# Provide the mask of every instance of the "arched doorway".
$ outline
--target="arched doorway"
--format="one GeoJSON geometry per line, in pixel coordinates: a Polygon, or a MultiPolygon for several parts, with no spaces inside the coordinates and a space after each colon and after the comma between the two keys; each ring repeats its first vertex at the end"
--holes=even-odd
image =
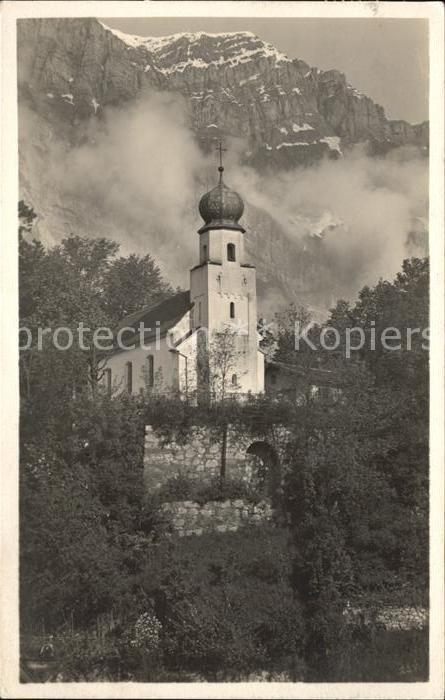
{"type": "Polygon", "coordinates": [[[266,496],[273,497],[276,493],[280,485],[281,479],[280,463],[275,449],[268,443],[264,441],[255,441],[246,449],[246,469],[252,484],[266,496]]]}

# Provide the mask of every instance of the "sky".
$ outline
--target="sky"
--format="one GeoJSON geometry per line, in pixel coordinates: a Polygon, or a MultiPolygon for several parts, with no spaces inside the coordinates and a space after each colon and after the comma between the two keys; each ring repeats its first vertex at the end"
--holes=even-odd
{"type": "Polygon", "coordinates": [[[351,19],[289,18],[283,19],[231,18],[119,18],[99,18],[109,26],[131,34],[143,36],[159,36],[183,32],[205,31],[210,32],[240,31],[245,30],[253,32],[292,58],[299,58],[311,65],[325,70],[334,68],[346,74],[348,81],[356,88],[384,107],[387,116],[392,119],[403,119],[412,123],[417,123],[428,119],[428,21],[423,19],[351,19]]]}

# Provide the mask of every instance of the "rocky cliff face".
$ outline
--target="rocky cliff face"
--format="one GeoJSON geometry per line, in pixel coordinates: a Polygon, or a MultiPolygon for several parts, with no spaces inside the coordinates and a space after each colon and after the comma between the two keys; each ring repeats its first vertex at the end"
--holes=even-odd
{"type": "MultiPolygon", "coordinates": [[[[263,171],[276,172],[315,162],[324,156],[339,158],[352,144],[365,143],[370,152],[382,153],[400,145],[414,145],[426,152],[429,126],[388,120],[382,108],[348,84],[344,75],[335,70],[321,71],[299,60],[292,60],[249,32],[210,35],[201,33],[149,38],[133,37],[108,28],[95,19],[34,19],[18,21],[18,55],[21,152],[20,159],[22,196],[34,205],[40,216],[40,230],[45,237],[56,240],[70,232],[91,232],[120,239],[119,225],[101,209],[100,202],[85,203],[62,192],[59,181],[51,175],[51,164],[47,161],[49,145],[66,156],[73,147],[95,138],[95,124],[99,125],[107,106],[123,109],[136,98],[154,90],[175,93],[183,97],[187,106],[189,123],[204,151],[213,147],[216,137],[229,136],[241,139],[241,161],[263,171]]],[[[316,241],[290,242],[278,223],[254,207],[247,206],[248,243],[259,270],[260,283],[284,295],[293,292],[312,294],[322,303],[314,287],[314,272],[326,263],[316,241]]]]}
{"type": "Polygon", "coordinates": [[[97,115],[107,105],[121,104],[152,88],[178,92],[188,100],[192,125],[203,142],[212,141],[218,132],[245,138],[248,145],[245,157],[254,160],[261,155],[276,165],[294,165],[330,152],[335,158],[347,144],[367,141],[374,147],[386,148],[403,144],[427,145],[428,130],[425,124],[413,126],[405,122],[387,120],[383,108],[348,84],[344,75],[335,70],[321,71],[299,60],[291,60],[270,45],[249,32],[229,34],[181,34],[158,38],[133,37],[107,28],[94,19],[43,19],[19,21],[19,83],[39,104],[66,116],[73,125],[86,116],[97,115]]]}

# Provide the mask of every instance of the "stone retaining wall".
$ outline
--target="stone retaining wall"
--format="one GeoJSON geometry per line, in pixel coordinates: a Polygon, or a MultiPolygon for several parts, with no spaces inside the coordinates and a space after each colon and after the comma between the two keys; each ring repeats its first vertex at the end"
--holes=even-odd
{"type": "MultiPolygon", "coordinates": [[[[184,443],[173,440],[166,443],[149,424],[146,428],[144,452],[144,480],[146,489],[150,492],[155,491],[175,476],[180,475],[194,480],[198,479],[202,482],[210,482],[219,474],[221,458],[221,441],[207,427],[191,427],[187,439],[184,443]]],[[[250,481],[256,469],[254,455],[248,455],[248,449],[256,445],[263,445],[272,449],[276,456],[276,466],[279,465],[281,457],[280,451],[285,443],[282,438],[285,429],[276,429],[274,438],[240,435],[229,426],[227,434],[226,459],[226,473],[232,478],[250,481]]],[[[274,478],[278,478],[277,473],[274,478]]]]}
{"type": "Polygon", "coordinates": [[[216,531],[221,532],[234,532],[247,525],[258,525],[270,521],[273,513],[271,505],[266,499],[256,504],[250,503],[240,500],[212,501],[203,505],[190,501],[170,502],[162,504],[162,511],[167,517],[172,532],[178,536],[201,535],[206,532],[216,531]]]}
{"type": "Polygon", "coordinates": [[[428,609],[421,607],[407,607],[386,606],[380,607],[375,611],[365,607],[361,608],[349,607],[344,613],[352,624],[368,624],[375,623],[387,630],[395,630],[406,631],[414,629],[424,629],[428,624],[428,609]]]}
{"type": "MultiPolygon", "coordinates": [[[[221,446],[206,428],[197,427],[192,429],[186,444],[181,444],[174,440],[164,444],[160,437],[154,432],[151,426],[146,426],[144,458],[144,478],[146,489],[150,491],[156,490],[170,479],[178,475],[194,479],[198,478],[202,482],[209,482],[219,474],[221,451],[221,446]]],[[[246,469],[246,450],[250,441],[232,438],[229,431],[227,443],[226,463],[227,473],[234,478],[249,478],[246,469]]]]}

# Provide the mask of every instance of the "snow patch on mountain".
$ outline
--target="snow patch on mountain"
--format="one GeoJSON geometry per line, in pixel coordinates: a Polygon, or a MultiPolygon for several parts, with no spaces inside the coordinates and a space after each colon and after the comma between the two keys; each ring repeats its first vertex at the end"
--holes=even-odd
{"type": "Polygon", "coordinates": [[[330,210],[326,210],[322,215],[318,221],[312,223],[312,230],[310,234],[309,234],[311,238],[315,238],[322,239],[329,233],[330,233],[339,227],[345,225],[343,220],[339,217],[334,215],[330,210]]]}
{"type": "MultiPolygon", "coordinates": [[[[137,49],[142,48],[154,54],[157,70],[166,75],[183,72],[189,67],[203,69],[213,66],[221,67],[227,65],[232,67],[259,58],[272,58],[276,63],[291,62],[289,58],[269,43],[261,40],[250,31],[218,33],[197,32],[193,33],[180,33],[158,37],[145,37],[127,34],[119,30],[113,29],[100,22],[103,27],[125,43],[127,47],[137,49]],[[210,49],[219,54],[217,59],[197,57],[193,55],[194,45],[207,39],[211,44],[210,49]],[[173,46],[179,42],[187,44],[186,59],[181,61],[174,61],[169,65],[162,65],[173,52],[173,46]],[[251,49],[253,39],[255,43],[251,49]]],[[[248,79],[253,81],[258,74],[248,79]]]]}
{"type": "Polygon", "coordinates": [[[296,142],[284,142],[276,146],[276,149],[279,150],[284,147],[308,146],[312,145],[312,144],[308,142],[298,141],[296,142]]]}
{"type": "Polygon", "coordinates": [[[320,141],[328,144],[330,150],[338,152],[341,155],[343,155],[340,146],[340,137],[334,136],[326,136],[328,137],[321,138],[320,141]]]}
{"type": "Polygon", "coordinates": [[[247,78],[240,81],[238,85],[242,86],[249,82],[256,80],[259,76],[259,75],[260,74],[256,73],[247,78]]]}
{"type": "Polygon", "coordinates": [[[300,125],[294,123],[292,126],[293,131],[296,133],[300,132],[301,131],[305,131],[314,130],[312,126],[306,123],[300,126],[300,125]]]}

